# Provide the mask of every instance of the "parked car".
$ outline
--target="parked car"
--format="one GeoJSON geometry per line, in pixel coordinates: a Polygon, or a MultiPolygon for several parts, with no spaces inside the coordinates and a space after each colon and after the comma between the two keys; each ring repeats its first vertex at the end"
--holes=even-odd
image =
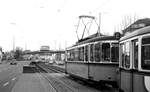
{"type": "Polygon", "coordinates": [[[17,65],[17,62],[14,61],[9,64],[11,65],[17,65]]]}

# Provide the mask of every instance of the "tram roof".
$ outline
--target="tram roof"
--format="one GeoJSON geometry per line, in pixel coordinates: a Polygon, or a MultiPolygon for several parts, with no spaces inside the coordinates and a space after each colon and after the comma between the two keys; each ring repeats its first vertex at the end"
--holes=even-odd
{"type": "Polygon", "coordinates": [[[120,41],[128,39],[133,37],[138,36],[145,34],[150,33],[150,26],[149,26],[139,29],[127,34],[120,39],[120,41]]]}
{"type": "Polygon", "coordinates": [[[105,41],[118,41],[120,39],[118,39],[114,36],[97,36],[99,37],[95,37],[81,42],[77,42],[76,44],[72,46],[67,48],[68,49],[73,48],[77,46],[86,44],[94,42],[105,41]]]}
{"type": "Polygon", "coordinates": [[[119,40],[114,36],[100,36],[90,39],[80,42],[76,42],[78,43],[75,45],[81,45],[82,44],[94,42],[101,41],[106,41],[111,40],[109,41],[115,40],[119,40]]]}

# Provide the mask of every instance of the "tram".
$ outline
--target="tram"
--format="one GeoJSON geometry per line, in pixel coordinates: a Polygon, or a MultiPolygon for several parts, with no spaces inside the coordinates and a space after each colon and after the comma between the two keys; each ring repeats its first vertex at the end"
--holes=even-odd
{"type": "Polygon", "coordinates": [[[119,65],[119,38],[118,34],[116,34],[112,36],[99,36],[79,41],[74,45],[66,49],[67,59],[65,64],[66,66],[66,73],[72,76],[96,82],[102,84],[106,84],[104,83],[110,84],[114,86],[117,86],[118,78],[117,70],[119,65]]]}
{"type": "Polygon", "coordinates": [[[120,39],[119,50],[119,62],[119,67],[120,73],[119,71],[120,80],[119,84],[120,92],[150,92],[150,26],[149,26],[139,29],[127,34],[120,39]]]}

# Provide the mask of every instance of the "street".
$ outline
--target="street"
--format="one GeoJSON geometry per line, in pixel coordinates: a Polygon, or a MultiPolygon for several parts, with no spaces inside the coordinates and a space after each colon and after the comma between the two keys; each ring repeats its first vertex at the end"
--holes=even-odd
{"type": "MultiPolygon", "coordinates": [[[[37,72],[33,73],[23,73],[23,66],[25,65],[29,65],[30,62],[26,61],[23,61],[19,62],[18,60],[17,65],[10,65],[9,63],[5,64],[0,64],[0,92],[71,92],[69,91],[74,92],[111,92],[108,90],[99,90],[86,85],[83,82],[83,84],[76,81],[68,78],[66,74],[62,73],[42,73],[37,72]]],[[[115,92],[117,91],[112,91],[115,92]]]]}
{"type": "Polygon", "coordinates": [[[5,64],[0,64],[0,91],[3,92],[11,92],[12,89],[15,83],[17,82],[18,78],[22,73],[22,67],[24,64],[24,62],[20,63],[16,64],[18,65],[10,65],[9,63],[5,64]]]}

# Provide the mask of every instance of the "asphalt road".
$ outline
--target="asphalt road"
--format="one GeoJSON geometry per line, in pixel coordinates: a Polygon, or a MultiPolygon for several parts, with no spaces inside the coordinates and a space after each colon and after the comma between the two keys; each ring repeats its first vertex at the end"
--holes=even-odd
{"type": "Polygon", "coordinates": [[[21,62],[20,64],[20,62],[16,65],[10,65],[9,63],[5,64],[0,64],[0,92],[11,92],[11,91],[15,84],[18,80],[18,78],[22,73],[22,66],[28,63],[26,62],[21,62]]]}
{"type": "Polygon", "coordinates": [[[17,65],[4,64],[0,64],[0,92],[55,92],[50,86],[48,81],[45,80],[42,76],[37,73],[23,73],[23,66],[26,65],[27,65],[31,62],[27,62],[23,61],[24,62],[18,62],[17,65]]]}
{"type": "MultiPolygon", "coordinates": [[[[62,89],[67,88],[65,89],[69,88],[68,90],[71,88],[75,89],[76,91],[73,92],[118,92],[118,91],[98,90],[85,85],[81,83],[81,84],[71,79],[68,79],[65,74],[53,73],[41,73],[43,74],[37,73],[23,73],[23,66],[26,65],[27,65],[31,62],[27,62],[23,61],[24,62],[18,62],[18,64],[16,65],[4,64],[0,64],[0,92],[63,92],[61,91],[56,90],[55,86],[57,86],[57,82],[59,85],[60,86],[56,88],[60,88],[61,87],[62,89]],[[54,81],[51,81],[52,80],[54,81]]],[[[66,91],[69,92],[71,92],[70,91],[66,91]]],[[[65,90],[64,92],[66,92],[65,90]]]]}

